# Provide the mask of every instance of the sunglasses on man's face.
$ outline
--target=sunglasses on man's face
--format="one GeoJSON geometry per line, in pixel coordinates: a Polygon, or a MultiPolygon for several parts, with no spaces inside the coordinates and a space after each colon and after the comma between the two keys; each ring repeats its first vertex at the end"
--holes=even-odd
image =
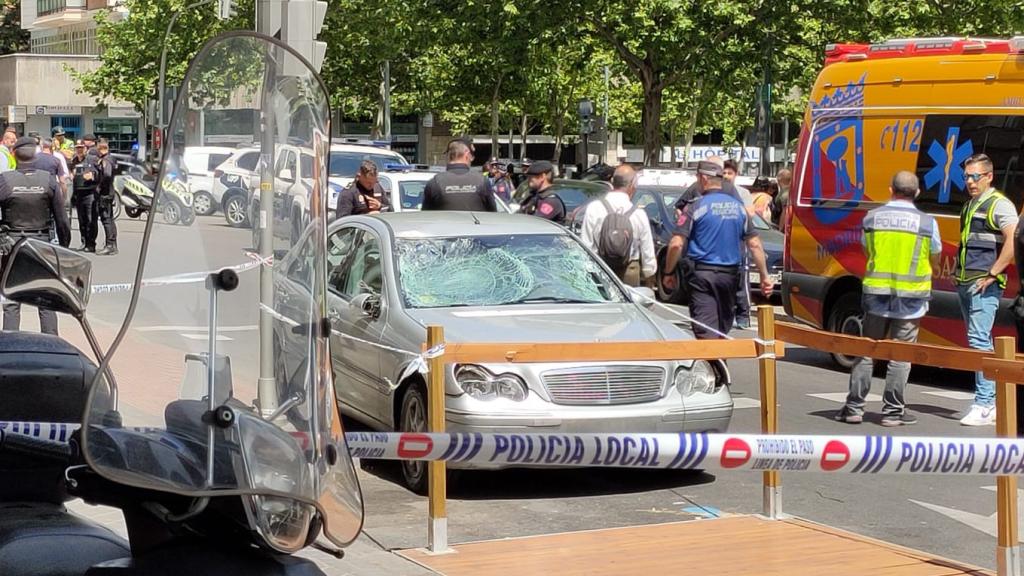
{"type": "Polygon", "coordinates": [[[975,182],[979,181],[986,176],[990,174],[990,172],[982,172],[980,173],[971,173],[965,174],[966,178],[975,182]]]}

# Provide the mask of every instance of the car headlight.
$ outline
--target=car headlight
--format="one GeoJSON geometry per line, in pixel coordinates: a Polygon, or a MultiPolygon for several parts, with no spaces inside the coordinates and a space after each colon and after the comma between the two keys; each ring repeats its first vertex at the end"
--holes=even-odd
{"type": "Polygon", "coordinates": [[[527,387],[524,381],[516,375],[507,373],[498,375],[494,375],[482,367],[474,365],[461,365],[455,369],[455,379],[460,388],[470,397],[481,400],[491,400],[502,398],[517,401],[524,401],[527,396],[527,387]]]}
{"type": "Polygon", "coordinates": [[[688,368],[682,367],[677,370],[675,374],[674,382],[683,397],[688,397],[698,393],[710,394],[714,392],[716,387],[716,376],[714,371],[710,364],[706,361],[701,360],[694,363],[692,367],[688,368]]]}

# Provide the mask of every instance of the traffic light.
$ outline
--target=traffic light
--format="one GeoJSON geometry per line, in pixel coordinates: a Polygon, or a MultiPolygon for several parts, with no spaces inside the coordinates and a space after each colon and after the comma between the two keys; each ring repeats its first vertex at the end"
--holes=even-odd
{"type": "Polygon", "coordinates": [[[234,3],[234,0],[218,0],[218,18],[225,20],[235,17],[237,13],[237,9],[234,3]]]}
{"type": "MultiPolygon", "coordinates": [[[[285,5],[285,13],[281,29],[283,41],[306,58],[318,73],[320,70],[326,53],[327,43],[316,40],[323,27],[328,5],[327,1],[317,0],[289,0],[285,5]]],[[[288,74],[288,58],[285,62],[285,74],[288,74]]]]}

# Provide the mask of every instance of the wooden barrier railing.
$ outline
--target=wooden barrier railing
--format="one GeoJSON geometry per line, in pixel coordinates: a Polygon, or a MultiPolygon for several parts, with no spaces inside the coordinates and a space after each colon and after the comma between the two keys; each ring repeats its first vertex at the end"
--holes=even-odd
{"type": "MultiPolygon", "coordinates": [[[[961,348],[887,341],[824,332],[801,325],[775,321],[773,307],[761,305],[758,310],[758,339],[648,342],[524,343],[445,343],[442,327],[430,326],[425,350],[444,346],[444,353],[429,359],[429,432],[442,433],[445,427],[445,365],[459,363],[622,361],[692,359],[757,359],[759,364],[761,407],[761,432],[767,434],[778,434],[777,358],[783,357],[786,343],[826,352],[908,362],[918,365],[969,371],[982,371],[997,382],[997,435],[1007,437],[1016,436],[1016,383],[1024,383],[1024,362],[1015,356],[1015,338],[997,338],[995,354],[961,348]]],[[[997,477],[998,527],[997,565],[999,575],[1020,574],[1017,516],[1017,478],[1010,476],[997,477]]],[[[429,508],[428,551],[436,553],[448,550],[446,504],[445,461],[431,461],[429,465],[429,508]]],[[[781,516],[781,484],[779,471],[764,471],[763,476],[763,514],[773,519],[781,516]]]]}

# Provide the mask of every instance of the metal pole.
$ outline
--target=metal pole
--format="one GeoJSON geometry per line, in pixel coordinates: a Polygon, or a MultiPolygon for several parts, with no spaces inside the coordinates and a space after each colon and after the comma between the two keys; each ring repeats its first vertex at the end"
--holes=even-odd
{"type": "Polygon", "coordinates": [[[391,124],[391,95],[390,90],[391,86],[390,75],[390,60],[385,60],[383,68],[384,96],[384,110],[383,119],[384,123],[385,139],[390,147],[392,139],[391,124]]]}
{"type": "MultiPolygon", "coordinates": [[[[1018,493],[1016,476],[997,476],[997,575],[1002,576],[1018,576],[1021,572],[1021,563],[1018,530],[1018,493]]],[[[996,434],[1000,437],[1012,438],[1017,436],[1016,384],[1011,382],[996,381],[996,434]]],[[[1014,360],[1015,357],[1015,337],[1000,337],[995,339],[995,358],[1014,360]]]]}
{"type": "MultiPolygon", "coordinates": [[[[761,415],[761,430],[763,434],[776,434],[778,430],[777,395],[775,347],[775,337],[774,308],[769,305],[760,305],[758,309],[758,340],[760,383],[761,415]]],[[[782,513],[781,506],[780,480],[778,471],[764,471],[763,476],[763,515],[771,519],[778,519],[782,513]]]]}
{"type": "MultiPolygon", "coordinates": [[[[265,418],[276,412],[278,405],[278,393],[275,375],[275,364],[273,338],[273,318],[270,312],[273,306],[273,273],[271,259],[273,255],[273,212],[275,141],[275,125],[272,95],[278,74],[278,68],[281,58],[277,56],[267,63],[261,102],[260,167],[259,212],[251,215],[254,219],[251,226],[259,226],[260,238],[259,254],[261,259],[260,272],[260,297],[261,307],[259,319],[260,343],[259,374],[257,392],[260,411],[265,418]]],[[[282,29],[286,29],[287,10],[284,2],[263,2],[264,9],[271,10],[278,6],[282,12],[282,29]]],[[[272,18],[267,14],[258,20],[259,32],[273,35],[276,31],[267,29],[271,24],[272,18]]]]}
{"type": "Polygon", "coordinates": [[[603,126],[603,146],[601,152],[601,162],[607,163],[607,153],[609,142],[610,129],[608,124],[609,118],[609,100],[610,78],[610,70],[608,66],[604,66],[604,81],[605,85],[604,90],[603,115],[604,119],[603,126]]]}
{"type": "MultiPolygon", "coordinates": [[[[446,465],[444,461],[430,461],[428,465],[428,490],[429,504],[428,549],[431,553],[448,552],[446,498],[446,465]]],[[[428,430],[432,433],[443,433],[445,429],[445,363],[443,354],[429,359],[428,382],[428,430]]],[[[427,339],[427,349],[434,349],[444,344],[444,331],[442,326],[428,326],[427,339]]]]}
{"type": "MultiPolygon", "coordinates": [[[[217,407],[217,401],[215,389],[217,343],[216,339],[217,333],[217,316],[218,290],[217,279],[212,276],[207,279],[209,293],[208,346],[207,371],[207,407],[211,415],[217,407]]],[[[212,423],[207,426],[207,466],[206,488],[212,487],[215,471],[215,427],[212,423]]]]}

